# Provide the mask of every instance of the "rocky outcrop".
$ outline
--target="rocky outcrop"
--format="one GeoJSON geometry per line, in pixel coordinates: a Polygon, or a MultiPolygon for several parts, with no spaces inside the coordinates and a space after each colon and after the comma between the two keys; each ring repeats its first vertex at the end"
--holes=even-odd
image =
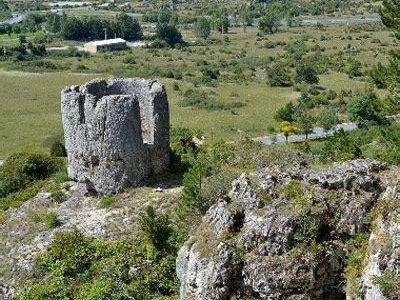
{"type": "MultiPolygon", "coordinates": [[[[284,169],[280,167],[270,167],[253,174],[243,174],[232,183],[230,194],[211,207],[194,233],[180,250],[177,260],[177,272],[180,282],[180,299],[213,300],[223,300],[250,290],[254,299],[341,299],[356,300],[342,284],[346,281],[343,276],[347,263],[346,258],[352,250],[349,242],[359,235],[367,235],[376,227],[376,232],[372,231],[360,272],[354,280],[361,299],[386,299],[376,280],[370,280],[373,276],[382,274],[382,262],[386,262],[385,270],[391,271],[391,279],[398,280],[400,259],[398,247],[400,241],[398,223],[380,220],[384,211],[377,208],[388,199],[392,199],[396,193],[396,177],[399,171],[383,163],[371,160],[356,160],[337,164],[324,169],[295,166],[284,169]],[[381,236],[385,231],[386,240],[375,247],[377,236],[381,236]],[[382,244],[391,245],[383,256],[382,244]],[[377,298],[378,293],[384,298],[377,298]]],[[[389,211],[398,218],[399,206],[396,202],[389,211]]]]}
{"type": "Polygon", "coordinates": [[[74,86],[64,89],[61,94],[61,107],[64,130],[65,141],[68,157],[68,173],[72,179],[87,183],[88,187],[100,193],[116,193],[128,186],[137,185],[147,176],[151,173],[159,173],[166,169],[169,163],[169,113],[166,92],[164,86],[154,80],[119,78],[106,80],[93,80],[81,86],[74,86]]]}

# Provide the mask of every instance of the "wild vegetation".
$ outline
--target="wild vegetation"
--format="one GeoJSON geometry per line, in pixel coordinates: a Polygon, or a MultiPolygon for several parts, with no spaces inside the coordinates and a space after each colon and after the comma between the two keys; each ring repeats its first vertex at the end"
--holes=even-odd
{"type": "MultiPolygon", "coordinates": [[[[62,13],[50,12],[48,7],[36,3],[21,23],[0,25],[0,85],[6,88],[0,88],[0,158],[5,162],[0,168],[0,224],[7,222],[7,209],[20,207],[40,191],[49,191],[53,200],[49,207],[65,201],[65,185],[68,179],[59,108],[59,92],[64,86],[78,84],[96,77],[121,76],[155,78],[166,84],[171,114],[170,146],[172,163],[169,172],[144,184],[155,189],[155,183],[172,180],[181,189],[178,196],[170,200],[168,209],[146,206],[137,221],[137,230],[127,237],[105,240],[87,237],[77,230],[57,233],[47,250],[36,257],[34,271],[17,283],[22,287],[18,296],[20,300],[37,299],[176,299],[178,284],[175,268],[177,252],[191,230],[196,227],[209,207],[228,192],[232,181],[242,173],[260,169],[276,163],[284,164],[304,159],[316,165],[361,158],[372,158],[396,165],[400,164],[400,127],[395,116],[400,112],[398,93],[400,56],[398,15],[400,8],[396,1],[385,0],[382,7],[377,1],[325,1],[320,5],[305,0],[252,2],[248,5],[227,1],[218,6],[213,1],[167,5],[159,9],[155,1],[118,6],[118,1],[105,7],[62,8],[62,13]],[[105,30],[108,37],[122,37],[131,42],[142,41],[145,45],[116,52],[84,53],[80,47],[85,41],[104,38],[105,30]],[[376,16],[379,11],[383,22],[305,26],[301,20],[314,17],[376,16]],[[288,139],[293,134],[302,133],[307,137],[305,142],[265,146],[255,142],[251,138],[280,132],[288,139]],[[342,122],[354,122],[360,128],[350,132],[339,130],[327,139],[312,141],[307,139],[317,125],[327,132],[342,122]]],[[[363,233],[347,240],[346,268],[343,276],[347,281],[346,288],[351,287],[361,272],[368,235],[363,233]]],[[[282,190],[286,197],[293,200],[300,214],[309,206],[296,181],[290,181],[282,190]]],[[[48,209],[32,215],[32,223],[44,225],[43,230],[55,230],[60,224],[57,214],[48,209]]],[[[375,280],[389,296],[396,288],[394,274],[386,273],[375,280]]],[[[117,206],[124,195],[104,195],[97,198],[101,210],[117,206]]],[[[0,21],[25,8],[0,0],[0,21]]],[[[309,236],[296,236],[297,246],[318,249],[311,231],[309,236]]],[[[260,299],[241,291],[230,299],[260,299]]],[[[127,191],[142,199],[150,196],[136,191],[127,191]]],[[[234,256],[239,262],[242,258],[239,250],[234,256]]]]}

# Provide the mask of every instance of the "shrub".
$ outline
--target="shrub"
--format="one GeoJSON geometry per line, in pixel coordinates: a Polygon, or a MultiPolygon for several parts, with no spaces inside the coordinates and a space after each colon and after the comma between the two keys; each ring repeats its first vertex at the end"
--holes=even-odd
{"type": "Polygon", "coordinates": [[[99,197],[100,205],[103,208],[108,207],[113,204],[116,200],[115,196],[111,195],[103,195],[99,197]]]}
{"type": "Polygon", "coordinates": [[[288,69],[284,64],[280,63],[276,63],[271,66],[267,71],[268,81],[271,86],[277,86],[284,87],[291,86],[292,84],[290,73],[288,69]]]}
{"type": "Polygon", "coordinates": [[[43,217],[43,221],[46,228],[49,229],[53,228],[59,225],[59,221],[55,212],[47,212],[43,217]]]}
{"type": "Polygon", "coordinates": [[[286,105],[277,110],[276,114],[274,115],[274,119],[278,122],[286,121],[290,122],[294,122],[295,120],[294,116],[296,111],[296,106],[292,103],[294,102],[288,102],[286,105]]]}
{"type": "Polygon", "coordinates": [[[243,107],[245,104],[241,102],[237,101],[225,103],[220,100],[215,99],[206,94],[205,92],[190,89],[185,92],[184,96],[185,98],[179,101],[177,105],[184,107],[193,107],[202,109],[213,110],[231,110],[231,109],[243,107]]]}
{"type": "Polygon", "coordinates": [[[42,154],[33,154],[21,153],[12,155],[6,160],[3,166],[0,170],[0,195],[4,197],[5,195],[23,189],[30,183],[36,180],[42,180],[47,178],[52,174],[59,170],[62,166],[62,162],[59,160],[50,156],[42,154]]]}
{"type": "Polygon", "coordinates": [[[66,157],[67,155],[67,153],[63,142],[61,141],[57,140],[53,142],[50,147],[50,153],[52,156],[59,157],[66,157]]]}
{"type": "Polygon", "coordinates": [[[318,84],[319,80],[316,70],[313,67],[309,66],[301,66],[297,68],[296,69],[296,82],[300,83],[303,82],[310,84],[318,84]]]}
{"type": "Polygon", "coordinates": [[[388,120],[385,117],[382,112],[382,105],[375,93],[369,92],[370,93],[353,98],[348,104],[347,109],[347,113],[351,121],[355,122],[359,127],[367,127],[372,124],[383,125],[388,124],[388,120]]]}
{"type": "Polygon", "coordinates": [[[347,133],[342,129],[340,129],[330,138],[324,143],[322,150],[322,159],[331,159],[335,161],[341,161],[359,158],[363,157],[362,156],[362,152],[358,145],[352,141],[348,133],[347,133]]]}

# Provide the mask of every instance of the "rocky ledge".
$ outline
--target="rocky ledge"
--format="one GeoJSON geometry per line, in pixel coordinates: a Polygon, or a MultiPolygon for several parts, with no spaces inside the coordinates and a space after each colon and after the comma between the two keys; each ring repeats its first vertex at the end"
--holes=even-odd
{"type": "Polygon", "coordinates": [[[180,250],[177,259],[177,274],[180,280],[180,299],[213,300],[231,299],[235,295],[241,299],[316,299],[378,300],[389,299],[398,299],[400,272],[400,219],[398,178],[399,169],[374,160],[356,160],[335,164],[326,169],[317,169],[299,165],[284,170],[278,167],[270,167],[253,174],[243,174],[233,182],[231,191],[209,209],[198,228],[180,250]]]}

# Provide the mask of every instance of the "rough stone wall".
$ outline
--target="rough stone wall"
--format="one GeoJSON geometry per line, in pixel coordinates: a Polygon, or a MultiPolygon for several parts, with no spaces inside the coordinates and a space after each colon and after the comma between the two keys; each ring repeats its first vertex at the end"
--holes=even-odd
{"type": "Polygon", "coordinates": [[[89,187],[100,193],[116,193],[128,186],[140,184],[144,178],[152,173],[159,173],[166,169],[169,164],[169,114],[167,98],[164,86],[157,81],[131,78],[118,78],[106,80],[95,79],[81,86],[72,86],[63,90],[61,94],[61,107],[65,141],[68,157],[68,174],[73,179],[87,183],[89,187]]]}

